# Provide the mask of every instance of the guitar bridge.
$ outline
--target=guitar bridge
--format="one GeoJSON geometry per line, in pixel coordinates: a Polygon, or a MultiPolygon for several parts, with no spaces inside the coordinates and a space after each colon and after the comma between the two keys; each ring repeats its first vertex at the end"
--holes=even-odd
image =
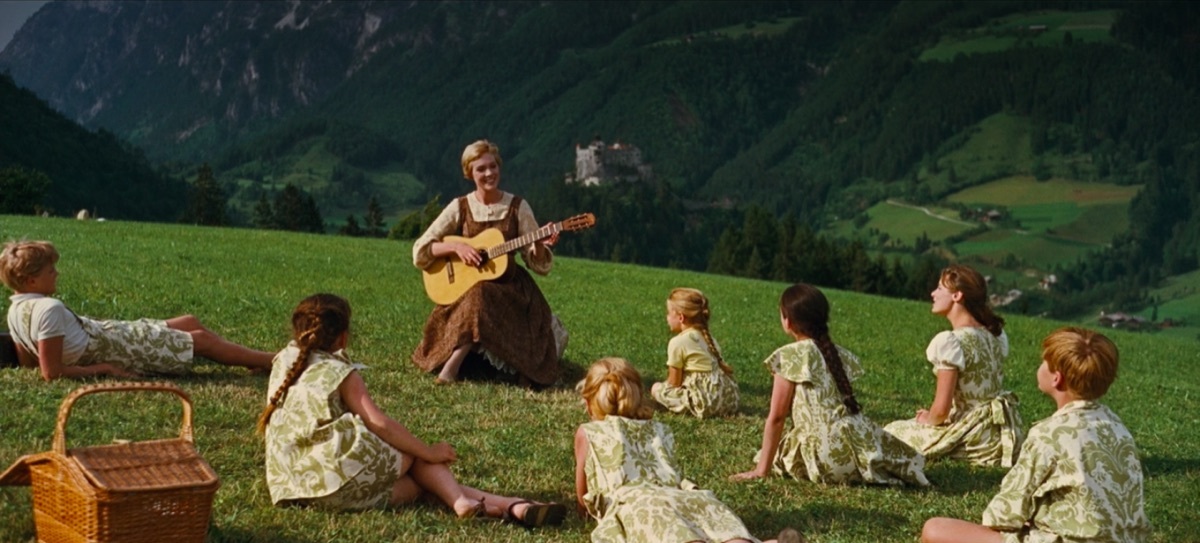
{"type": "Polygon", "coordinates": [[[447,272],[447,279],[449,284],[453,284],[455,281],[455,277],[454,264],[453,260],[448,260],[445,268],[447,272]]]}

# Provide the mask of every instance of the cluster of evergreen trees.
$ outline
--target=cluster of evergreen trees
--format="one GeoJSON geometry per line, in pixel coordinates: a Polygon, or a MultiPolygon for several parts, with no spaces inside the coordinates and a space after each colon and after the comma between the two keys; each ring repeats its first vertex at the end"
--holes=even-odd
{"type": "Polygon", "coordinates": [[[355,237],[372,237],[381,238],[388,234],[384,217],[384,212],[376,197],[372,195],[368,201],[367,207],[364,217],[364,224],[360,226],[355,215],[351,214],[347,217],[345,225],[339,229],[338,234],[355,237]]]}
{"type": "MultiPolygon", "coordinates": [[[[553,182],[530,194],[541,222],[556,221],[588,211],[597,216],[596,228],[561,236],[556,250],[559,254],[592,259],[686,269],[754,278],[815,283],[827,287],[912,299],[925,299],[945,262],[933,253],[897,256],[889,260],[882,256],[870,257],[861,242],[847,243],[821,236],[791,216],[780,219],[758,206],[744,210],[706,205],[681,199],[662,182],[626,182],[595,187],[553,182]]],[[[418,237],[446,205],[439,197],[432,198],[420,209],[399,220],[389,233],[389,238],[412,239],[418,237]]]]}
{"type": "MultiPolygon", "coordinates": [[[[252,226],[256,228],[318,233],[325,233],[325,226],[315,200],[311,195],[289,182],[275,197],[273,204],[264,190],[254,208],[252,226]]],[[[213,175],[212,167],[205,163],[199,170],[196,179],[192,182],[186,209],[179,222],[210,226],[226,226],[231,224],[229,216],[227,195],[213,175]]]]}

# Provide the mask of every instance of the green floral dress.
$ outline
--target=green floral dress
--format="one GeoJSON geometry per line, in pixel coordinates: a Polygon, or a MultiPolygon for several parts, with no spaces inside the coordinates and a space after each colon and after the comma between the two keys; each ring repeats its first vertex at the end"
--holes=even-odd
{"type": "Polygon", "coordinates": [[[1026,542],[1031,543],[1135,543],[1149,540],[1151,528],[1144,510],[1142,468],[1133,438],[1116,414],[1104,405],[1091,401],[1079,400],[1064,405],[1050,417],[1033,425],[1021,450],[1018,461],[1002,481],[1000,490],[983,513],[983,525],[1003,532],[1006,543],[1026,542]]]}
{"type": "MultiPolygon", "coordinates": [[[[834,379],[825,366],[824,358],[811,338],[781,347],[764,361],[772,373],[796,383],[791,415],[792,426],[783,433],[773,466],[774,473],[824,484],[868,483],[897,485],[906,484],[925,486],[929,484],[923,471],[925,460],[921,454],[886,432],[861,413],[852,416],[847,413],[834,379]]],[[[838,350],[848,378],[852,381],[862,374],[861,363],[855,355],[839,346],[838,350]]]]}
{"type": "Polygon", "coordinates": [[[675,387],[663,382],[661,387],[652,389],[653,398],[671,412],[688,414],[702,419],[733,414],[737,412],[740,398],[738,386],[732,377],[722,371],[699,331],[689,328],[676,335],[669,343],[667,365],[685,371],[681,386],[675,387]],[[693,369],[704,366],[703,370],[693,369]]]}
{"type": "MultiPolygon", "coordinates": [[[[272,502],[278,505],[295,503],[337,510],[365,509],[386,506],[395,483],[401,475],[402,454],[370,431],[359,417],[348,410],[342,401],[338,388],[347,375],[365,366],[353,363],[338,354],[315,351],[310,356],[308,367],[288,390],[281,405],[274,412],[266,430],[266,478],[272,502]]],[[[280,385],[299,353],[297,345],[293,342],[275,357],[268,390],[268,399],[280,385]]]]}
{"type": "Polygon", "coordinates": [[[64,350],[63,364],[71,366],[86,366],[101,363],[108,363],[140,374],[183,375],[191,371],[194,360],[194,342],[190,333],[170,328],[164,320],[153,319],[123,320],[99,320],[77,315],[71,311],[58,299],[34,294],[13,295],[8,318],[9,326],[14,338],[29,352],[36,353],[48,320],[62,324],[49,338],[81,333],[86,334],[86,345],[77,358],[71,359],[64,350]]]}
{"type": "Polygon", "coordinates": [[[978,465],[1011,467],[1015,461],[1023,436],[1022,424],[1017,408],[1019,403],[1015,395],[1003,389],[1003,361],[1008,352],[1007,334],[995,336],[983,328],[968,327],[939,333],[931,342],[926,352],[935,376],[942,370],[958,370],[958,378],[951,411],[943,425],[932,426],[910,419],[891,422],[884,429],[923,453],[930,460],[943,457],[965,460],[978,465]]]}
{"type": "Polygon", "coordinates": [[[677,543],[696,541],[726,541],[739,538],[755,541],[738,517],[709,490],[701,490],[692,482],[683,478],[674,458],[674,440],[670,428],[656,421],[609,416],[604,419],[585,423],[582,427],[589,444],[585,468],[588,489],[584,499],[588,513],[599,521],[591,536],[593,543],[622,542],[677,543]]]}

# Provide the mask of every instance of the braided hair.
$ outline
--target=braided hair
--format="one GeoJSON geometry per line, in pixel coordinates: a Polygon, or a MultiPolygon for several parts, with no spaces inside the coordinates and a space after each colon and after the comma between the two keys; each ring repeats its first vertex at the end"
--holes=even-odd
{"type": "Polygon", "coordinates": [[[272,414],[284,400],[290,387],[297,381],[307,366],[308,359],[314,350],[330,352],[340,336],[349,329],[351,311],[347,300],[335,295],[322,293],[313,295],[301,301],[294,311],[292,317],[293,337],[299,348],[299,352],[294,362],[287,372],[281,385],[272,395],[258,420],[257,427],[259,434],[264,433],[272,414]]]}
{"type": "Polygon", "coordinates": [[[812,339],[821,353],[826,367],[834,380],[847,412],[853,416],[862,410],[855,397],[838,350],[830,338],[828,326],[830,307],[829,302],[822,292],[812,285],[797,283],[785,290],[781,297],[780,304],[781,313],[788,319],[792,331],[806,335],[812,339]]]}
{"type": "Polygon", "coordinates": [[[965,265],[953,264],[943,269],[940,276],[940,282],[952,292],[962,292],[962,297],[960,303],[976,321],[983,325],[994,336],[999,337],[1002,333],[1005,320],[994,312],[988,303],[987,284],[986,280],[978,271],[965,265]]]}
{"type": "Polygon", "coordinates": [[[614,357],[598,359],[589,369],[583,380],[577,382],[576,389],[587,405],[591,416],[599,420],[611,415],[646,421],[652,417],[653,407],[643,400],[642,377],[626,359],[614,357]]]}
{"type": "Polygon", "coordinates": [[[711,315],[708,300],[701,291],[691,288],[676,288],[671,291],[667,302],[670,309],[679,312],[684,318],[683,323],[700,331],[710,352],[716,360],[719,366],[726,366],[725,362],[709,331],[709,322],[711,315]]]}

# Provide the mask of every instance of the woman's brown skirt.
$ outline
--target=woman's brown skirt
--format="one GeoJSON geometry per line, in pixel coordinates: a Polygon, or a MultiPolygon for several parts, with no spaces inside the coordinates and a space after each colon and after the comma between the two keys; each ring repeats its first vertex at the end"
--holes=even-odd
{"type": "Polygon", "coordinates": [[[544,386],[552,385],[560,378],[562,370],[551,325],[551,310],[545,298],[529,273],[522,267],[511,261],[507,272],[499,278],[478,283],[453,304],[435,307],[426,323],[422,340],[411,357],[413,362],[425,371],[435,371],[443,365],[455,349],[466,344],[479,343],[487,353],[532,382],[544,386]]]}

